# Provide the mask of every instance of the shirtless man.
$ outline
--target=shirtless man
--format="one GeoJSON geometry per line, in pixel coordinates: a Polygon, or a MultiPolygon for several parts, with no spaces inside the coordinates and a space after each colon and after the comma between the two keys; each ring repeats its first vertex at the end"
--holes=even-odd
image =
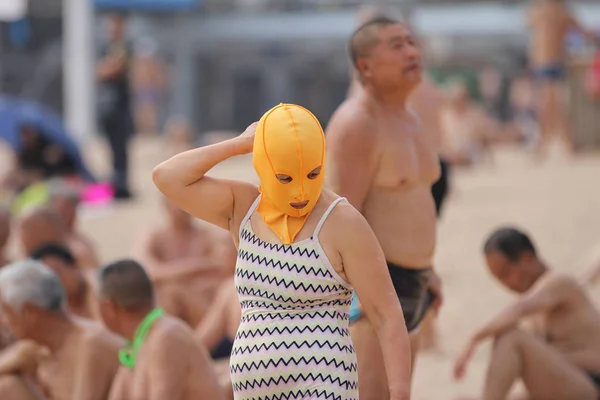
{"type": "Polygon", "coordinates": [[[595,308],[585,291],[574,279],[550,270],[543,260],[539,258],[529,236],[513,228],[503,228],[494,232],[487,240],[484,246],[486,262],[491,273],[502,285],[519,294],[519,298],[474,334],[455,364],[454,375],[458,380],[465,375],[467,364],[479,344],[487,339],[494,339],[494,347],[486,378],[483,400],[505,399],[516,380],[522,379],[530,398],[550,400],[597,400],[600,394],[600,314],[595,308]],[[528,318],[534,328],[532,334],[518,329],[519,323],[528,318]]]}
{"type": "Polygon", "coordinates": [[[531,35],[529,61],[537,81],[538,97],[539,101],[538,106],[541,137],[537,148],[538,156],[542,156],[549,138],[555,128],[561,134],[569,149],[573,150],[574,144],[562,98],[562,82],[566,76],[564,43],[567,34],[574,30],[581,32],[591,41],[596,41],[594,32],[583,28],[574,17],[563,0],[534,0],[532,5],[529,9],[527,17],[531,35]]]}
{"type": "Polygon", "coordinates": [[[73,317],[65,310],[66,294],[58,276],[39,261],[28,260],[12,264],[0,270],[0,306],[10,328],[19,341],[0,354],[0,381],[9,382],[0,386],[4,392],[0,392],[0,399],[31,399],[41,397],[56,400],[105,400],[118,367],[118,349],[123,346],[123,341],[94,322],[73,317]]]}
{"type": "Polygon", "coordinates": [[[65,224],[59,213],[54,209],[48,206],[37,206],[23,213],[19,218],[19,234],[24,256],[29,256],[34,250],[47,243],[56,243],[66,245],[72,253],[76,260],[78,269],[84,271],[91,269],[85,267],[86,263],[89,258],[88,254],[79,247],[71,247],[68,238],[67,230],[65,224]]]}
{"type": "Polygon", "coordinates": [[[94,270],[101,266],[93,244],[89,239],[77,229],[77,220],[78,208],[80,204],[80,194],[78,190],[61,181],[50,182],[49,188],[50,200],[50,205],[59,213],[63,220],[65,225],[68,246],[76,253],[79,254],[80,262],[80,267],[94,270]]]}
{"type": "Polygon", "coordinates": [[[126,338],[133,344],[121,351],[120,358],[122,364],[110,394],[109,400],[173,400],[222,399],[222,393],[207,354],[194,338],[193,331],[177,319],[163,314],[161,309],[156,308],[152,283],[142,266],[133,260],[122,260],[103,267],[98,275],[98,283],[101,315],[107,327],[126,338]]]}
{"type": "MultiPolygon", "coordinates": [[[[439,160],[429,137],[424,134],[420,122],[406,108],[406,99],[421,80],[421,57],[410,33],[400,22],[386,18],[377,18],[360,27],[352,36],[350,46],[354,65],[360,75],[362,90],[344,102],[333,116],[328,126],[328,180],[334,192],[344,197],[365,216],[383,248],[392,280],[403,307],[406,324],[411,336],[413,362],[418,349],[418,337],[416,332],[430,306],[438,307],[441,301],[439,280],[431,268],[436,236],[436,210],[430,187],[440,176],[439,160]]],[[[382,355],[375,332],[367,319],[363,317],[355,297],[351,317],[351,332],[358,359],[361,399],[386,399],[388,395],[382,355]]]]}
{"type": "Polygon", "coordinates": [[[169,314],[179,317],[193,327],[200,322],[213,299],[220,283],[233,274],[237,253],[231,237],[226,231],[205,223],[200,226],[195,225],[191,216],[164,198],[163,202],[167,218],[166,226],[154,229],[143,239],[136,252],[138,258],[146,268],[156,288],[158,302],[169,314]]]}
{"type": "MultiPolygon", "coordinates": [[[[446,102],[444,93],[442,93],[428,75],[424,74],[421,79],[421,83],[412,91],[407,100],[407,106],[416,113],[423,125],[423,130],[430,138],[440,158],[440,163],[441,173],[440,177],[432,186],[432,194],[434,198],[438,215],[440,215],[444,202],[449,191],[449,164],[445,158],[444,134],[441,125],[440,114],[446,102]]],[[[385,18],[388,13],[386,10],[376,7],[365,7],[359,12],[358,17],[359,26],[378,18],[385,18]]],[[[354,67],[352,71],[352,77],[348,97],[354,96],[363,90],[359,77],[358,71],[354,67]]]]}
{"type": "Polygon", "coordinates": [[[484,160],[485,155],[491,159],[490,145],[499,137],[500,128],[494,119],[490,118],[485,109],[474,102],[464,82],[456,81],[450,87],[448,95],[449,99],[447,103],[441,110],[441,126],[445,134],[446,156],[453,165],[471,166],[484,160]]]}
{"type": "Polygon", "coordinates": [[[0,208],[0,268],[9,263],[10,261],[7,254],[7,247],[8,241],[10,237],[11,219],[11,215],[9,210],[5,208],[0,208]]]}
{"type": "Polygon", "coordinates": [[[220,287],[219,291],[204,320],[197,326],[196,331],[197,337],[204,347],[210,350],[212,356],[215,361],[214,365],[221,385],[225,393],[229,393],[229,398],[233,399],[233,391],[229,368],[229,358],[231,354],[233,343],[240,323],[241,315],[241,309],[234,281],[233,279],[223,282],[220,287]]]}
{"type": "Polygon", "coordinates": [[[39,260],[55,272],[58,276],[66,292],[68,310],[74,315],[85,318],[97,319],[98,312],[94,296],[89,284],[81,271],[77,269],[75,259],[69,250],[64,245],[48,243],[38,248],[31,253],[30,257],[35,260],[39,260]]]}

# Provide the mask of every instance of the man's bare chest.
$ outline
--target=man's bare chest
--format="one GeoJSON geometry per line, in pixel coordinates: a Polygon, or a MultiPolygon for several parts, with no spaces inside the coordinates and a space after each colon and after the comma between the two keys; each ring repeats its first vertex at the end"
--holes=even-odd
{"type": "Polygon", "coordinates": [[[167,262],[174,261],[185,258],[194,257],[200,257],[208,254],[210,247],[210,238],[203,234],[198,232],[187,234],[179,234],[165,231],[161,234],[156,242],[157,250],[163,262],[167,262]]]}
{"type": "Polygon", "coordinates": [[[376,177],[377,182],[382,186],[391,187],[423,183],[429,185],[435,182],[439,177],[439,163],[437,155],[433,146],[427,139],[423,131],[415,126],[408,126],[396,123],[384,125],[384,129],[380,134],[379,150],[381,155],[376,177]]]}
{"type": "Polygon", "coordinates": [[[53,400],[72,400],[74,389],[74,383],[76,380],[76,373],[78,366],[75,359],[75,353],[71,351],[67,351],[40,363],[37,369],[37,381],[44,394],[53,400]]]}

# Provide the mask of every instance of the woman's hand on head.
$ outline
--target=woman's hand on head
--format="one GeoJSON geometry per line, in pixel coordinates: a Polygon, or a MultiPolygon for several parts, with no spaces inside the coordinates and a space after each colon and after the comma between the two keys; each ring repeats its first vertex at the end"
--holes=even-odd
{"type": "Polygon", "coordinates": [[[246,128],[246,129],[240,136],[236,137],[240,144],[240,152],[243,154],[247,154],[253,152],[254,139],[257,126],[259,122],[254,122],[246,128]]]}

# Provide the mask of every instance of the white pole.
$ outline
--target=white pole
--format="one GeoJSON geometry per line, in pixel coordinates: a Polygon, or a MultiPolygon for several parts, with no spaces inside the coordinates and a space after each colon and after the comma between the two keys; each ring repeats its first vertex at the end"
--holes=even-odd
{"type": "Polygon", "coordinates": [[[72,134],[80,142],[93,136],[96,128],[95,119],[95,84],[94,19],[93,0],[64,0],[63,29],[63,91],[66,123],[72,134]]]}

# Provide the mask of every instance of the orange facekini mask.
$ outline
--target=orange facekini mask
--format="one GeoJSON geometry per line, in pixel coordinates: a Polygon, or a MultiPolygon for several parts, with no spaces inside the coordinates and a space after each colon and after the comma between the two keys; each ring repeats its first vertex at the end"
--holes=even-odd
{"type": "Polygon", "coordinates": [[[253,154],[253,164],[260,180],[259,190],[262,194],[258,210],[266,224],[273,230],[284,244],[291,244],[303,226],[318,200],[322,191],[324,176],[325,138],[321,125],[311,112],[300,106],[289,104],[280,104],[269,111],[260,119],[255,134],[253,154]],[[304,207],[299,209],[291,205],[308,201],[304,207]]]}

